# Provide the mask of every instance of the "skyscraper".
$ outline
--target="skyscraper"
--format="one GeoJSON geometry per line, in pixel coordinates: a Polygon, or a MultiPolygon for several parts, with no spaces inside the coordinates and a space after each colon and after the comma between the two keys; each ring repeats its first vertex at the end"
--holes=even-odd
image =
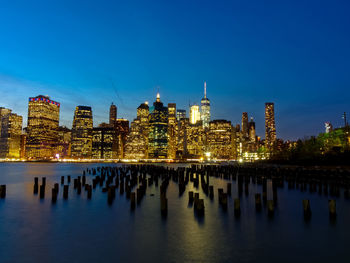
{"type": "Polygon", "coordinates": [[[251,142],[255,142],[256,140],[256,136],[255,123],[253,119],[253,118],[252,116],[248,126],[249,130],[249,138],[251,142]]]}
{"type": "Polygon", "coordinates": [[[195,124],[199,121],[201,120],[200,114],[199,107],[198,105],[194,105],[190,106],[190,122],[191,124],[195,124]]]}
{"type": "Polygon", "coordinates": [[[184,119],[186,118],[186,110],[180,109],[178,109],[176,113],[177,121],[181,121],[179,120],[184,119]]]}
{"type": "Polygon", "coordinates": [[[0,108],[0,158],[20,158],[21,144],[22,122],[22,116],[13,113],[9,110],[4,108],[0,108]]]}
{"type": "Polygon", "coordinates": [[[71,152],[72,158],[91,158],[92,154],[92,138],[93,120],[92,111],[91,107],[87,106],[77,106],[75,111],[72,128],[71,152]]]}
{"type": "Polygon", "coordinates": [[[265,103],[265,143],[267,148],[272,148],[272,147],[276,140],[276,129],[275,125],[274,108],[274,103],[265,103]]]}
{"type": "Polygon", "coordinates": [[[92,158],[95,159],[115,159],[116,157],[117,151],[116,136],[116,132],[115,128],[111,126],[111,124],[107,125],[101,125],[98,127],[94,127],[92,131],[92,158]]]}
{"type": "Polygon", "coordinates": [[[160,96],[158,92],[156,100],[150,110],[149,118],[149,122],[150,130],[149,129],[148,152],[149,158],[167,158],[168,136],[168,110],[166,106],[165,108],[160,100],[160,96]]]}
{"type": "Polygon", "coordinates": [[[114,126],[117,118],[117,109],[116,105],[113,104],[113,101],[110,107],[109,118],[109,124],[112,126],[114,126]]]}
{"type": "Polygon", "coordinates": [[[247,112],[243,112],[242,115],[242,134],[244,138],[247,138],[249,136],[248,121],[248,114],[247,112]]]}
{"type": "Polygon", "coordinates": [[[177,129],[176,123],[177,125],[176,110],[176,104],[174,103],[169,103],[168,106],[168,154],[168,158],[175,159],[176,157],[176,133],[177,129]]]}
{"type": "Polygon", "coordinates": [[[129,134],[128,134],[125,146],[125,158],[130,159],[146,159],[148,156],[148,135],[149,127],[148,123],[149,107],[147,102],[140,105],[137,109],[137,118],[132,121],[129,134]]]}
{"type": "Polygon", "coordinates": [[[206,82],[204,82],[204,97],[201,101],[201,118],[203,125],[204,128],[209,128],[210,116],[210,101],[207,97],[206,92],[206,82]]]}
{"type": "Polygon", "coordinates": [[[117,158],[122,159],[120,158],[124,158],[125,146],[127,138],[127,136],[129,133],[129,121],[126,119],[120,118],[116,120],[115,129],[116,129],[117,143],[117,158]]]}
{"type": "Polygon", "coordinates": [[[234,131],[230,121],[224,120],[214,120],[209,123],[208,140],[208,145],[211,155],[215,159],[233,159],[235,155],[235,140],[234,131]]]}
{"type": "Polygon", "coordinates": [[[51,158],[55,156],[56,152],[56,147],[58,136],[57,130],[59,126],[59,121],[60,103],[52,100],[47,96],[39,95],[38,97],[29,97],[28,111],[27,132],[28,134],[26,144],[26,153],[27,157],[32,158],[37,158],[42,159],[51,158]]]}

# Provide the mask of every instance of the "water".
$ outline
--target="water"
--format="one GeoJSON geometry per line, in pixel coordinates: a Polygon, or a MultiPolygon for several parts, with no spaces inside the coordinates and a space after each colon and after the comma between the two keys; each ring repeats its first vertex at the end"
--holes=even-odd
{"type": "MultiPolygon", "coordinates": [[[[107,203],[107,195],[98,187],[93,190],[92,200],[87,200],[85,190],[79,197],[71,185],[68,200],[62,200],[62,188],[60,184],[59,196],[56,205],[51,205],[51,189],[56,181],[60,183],[60,176],[70,174],[74,179],[87,167],[99,166],[92,164],[9,163],[0,163],[0,184],[7,184],[7,199],[0,199],[0,262],[298,262],[349,262],[350,256],[348,249],[350,238],[350,202],[341,197],[337,199],[337,218],[335,223],[330,222],[328,214],[328,197],[314,193],[302,192],[298,190],[278,189],[278,205],[273,218],[268,218],[265,206],[260,214],[255,211],[254,192],[261,192],[261,186],[250,184],[249,196],[241,196],[241,217],[235,218],[233,208],[233,198],[237,197],[237,185],[232,181],[232,195],[228,200],[227,212],[222,211],[217,198],[217,187],[226,188],[227,181],[211,178],[211,184],[214,184],[214,200],[207,199],[199,187],[200,197],[205,199],[205,216],[201,218],[196,217],[192,207],[188,207],[188,190],[195,190],[189,182],[182,197],[178,197],[178,185],[170,181],[167,192],[168,204],[168,215],[166,219],[162,218],[160,211],[159,190],[153,186],[147,189],[146,195],[141,204],[132,213],[129,201],[118,193],[114,202],[110,207],[107,203]],[[33,182],[36,175],[41,185],[41,177],[46,176],[47,183],[45,200],[40,200],[38,195],[33,195],[33,182]],[[312,218],[308,223],[303,220],[302,199],[311,199],[312,218]]],[[[270,188],[269,184],[268,191],[268,199],[272,199],[270,188]]],[[[91,183],[91,176],[87,176],[87,182],[91,183]]]]}

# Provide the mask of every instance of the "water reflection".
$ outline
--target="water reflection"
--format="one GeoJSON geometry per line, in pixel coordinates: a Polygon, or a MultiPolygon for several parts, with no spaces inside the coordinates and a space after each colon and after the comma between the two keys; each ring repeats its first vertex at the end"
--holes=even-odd
{"type": "MultiPolygon", "coordinates": [[[[112,261],[131,262],[169,261],[180,262],[192,261],[223,262],[241,261],[252,262],[258,260],[262,262],[291,262],[300,261],[299,254],[303,255],[302,261],[314,262],[340,261],[349,257],[344,247],[350,240],[349,222],[350,216],[350,202],[340,197],[334,197],[337,202],[337,217],[334,221],[329,218],[328,209],[328,196],[315,192],[305,191],[301,192],[297,189],[278,188],[278,198],[273,217],[269,219],[266,202],[262,202],[261,212],[256,212],[254,193],[262,193],[262,186],[257,184],[249,184],[248,195],[244,192],[240,197],[237,182],[232,181],[232,193],[228,200],[226,211],[219,205],[217,191],[218,187],[226,190],[228,181],[217,178],[210,178],[210,184],[214,184],[214,199],[205,196],[201,189],[188,184],[184,193],[179,197],[178,184],[170,181],[167,192],[168,210],[166,218],[162,217],[160,211],[160,190],[154,184],[148,188],[145,196],[135,210],[131,210],[130,201],[118,192],[112,204],[107,204],[107,193],[102,193],[100,188],[92,189],[92,200],[88,200],[84,189],[79,196],[70,184],[68,201],[63,199],[63,185],[60,184],[58,198],[56,204],[51,204],[51,190],[56,182],[60,182],[60,176],[69,174],[74,178],[81,175],[83,170],[94,165],[88,164],[7,164],[1,163],[0,184],[7,184],[7,199],[0,199],[0,248],[1,262],[69,262],[73,259],[77,262],[99,262],[112,261]],[[188,191],[198,192],[204,200],[205,209],[204,216],[198,216],[194,211],[194,206],[188,203],[188,191]],[[45,200],[33,194],[34,177],[39,177],[39,186],[43,176],[47,177],[45,200]],[[304,220],[302,200],[309,199],[312,205],[312,216],[308,221],[304,220]],[[241,214],[236,218],[234,211],[234,198],[240,198],[241,214]]],[[[268,181],[267,200],[273,200],[272,185],[268,181]]],[[[91,177],[87,176],[87,182],[91,185],[91,177]]]]}

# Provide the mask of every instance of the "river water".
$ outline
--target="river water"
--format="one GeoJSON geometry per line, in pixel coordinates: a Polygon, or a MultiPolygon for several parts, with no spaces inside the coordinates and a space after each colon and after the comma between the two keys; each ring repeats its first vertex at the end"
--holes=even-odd
{"type": "MultiPolygon", "coordinates": [[[[290,190],[286,187],[278,189],[278,204],[273,218],[268,218],[265,206],[260,213],[255,210],[254,192],[262,192],[260,185],[250,184],[249,195],[241,196],[241,217],[234,217],[233,199],[238,196],[237,185],[232,181],[232,195],[228,200],[228,208],[226,212],[218,205],[217,188],[222,187],[226,190],[227,180],[211,178],[211,182],[214,186],[214,200],[210,200],[200,189],[193,189],[189,183],[182,198],[178,194],[178,185],[171,181],[167,190],[168,206],[168,215],[165,220],[160,213],[159,189],[154,186],[147,188],[146,196],[134,211],[130,211],[130,203],[125,196],[118,193],[112,205],[108,205],[106,193],[102,193],[101,188],[94,188],[91,201],[87,199],[85,190],[78,196],[71,185],[68,200],[62,200],[62,186],[60,185],[59,196],[56,204],[51,204],[51,189],[56,182],[60,183],[60,176],[71,175],[74,179],[88,167],[97,167],[101,164],[18,163],[0,163],[0,184],[7,184],[7,194],[5,199],[0,199],[0,262],[350,262],[350,253],[348,248],[350,243],[350,201],[344,199],[343,194],[337,198],[337,218],[335,222],[330,222],[328,211],[328,197],[317,193],[301,192],[296,189],[290,190]],[[196,217],[192,207],[188,207],[188,193],[190,189],[199,192],[205,203],[205,215],[201,218],[196,217]],[[45,175],[47,183],[45,200],[33,194],[34,177],[39,177],[39,185],[45,175]],[[310,199],[313,218],[308,222],[303,221],[302,199],[310,199]]],[[[272,199],[271,186],[268,186],[268,199],[272,199]]],[[[88,175],[87,182],[91,183],[92,176],[88,175]]]]}

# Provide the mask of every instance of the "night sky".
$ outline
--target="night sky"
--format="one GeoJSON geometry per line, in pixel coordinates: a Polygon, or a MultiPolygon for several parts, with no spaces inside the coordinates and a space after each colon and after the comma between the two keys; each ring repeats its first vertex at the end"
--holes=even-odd
{"type": "Polygon", "coordinates": [[[23,116],[26,124],[28,97],[43,94],[61,103],[60,124],[71,128],[75,105],[92,105],[95,125],[108,120],[109,105],[113,101],[118,107],[118,116],[131,120],[135,118],[137,105],[145,101],[154,102],[158,88],[163,103],[176,102],[177,107],[188,110],[189,103],[199,103],[203,95],[203,82],[207,81],[208,96],[211,101],[213,119],[227,119],[240,124],[242,112],[246,111],[255,118],[258,135],[264,137],[264,102],[275,102],[277,137],[285,139],[295,139],[317,134],[324,131],[324,122],[329,121],[336,127],[342,125],[341,115],[346,110],[350,115],[350,1],[295,0],[257,1],[192,1],[188,0],[166,1],[68,1],[1,1],[0,10],[0,104],[23,116]]]}

